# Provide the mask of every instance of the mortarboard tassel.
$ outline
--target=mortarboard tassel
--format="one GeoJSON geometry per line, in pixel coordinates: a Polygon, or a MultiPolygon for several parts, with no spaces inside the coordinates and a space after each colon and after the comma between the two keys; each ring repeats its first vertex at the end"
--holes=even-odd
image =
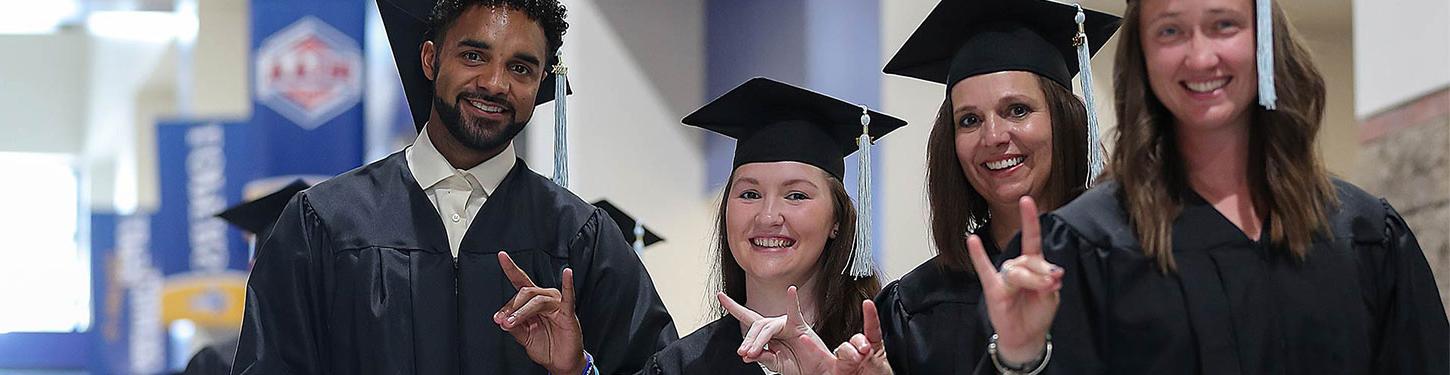
{"type": "Polygon", "coordinates": [[[639,255],[643,253],[645,245],[644,240],[646,233],[641,221],[636,220],[636,222],[633,228],[633,234],[635,238],[633,244],[633,248],[636,254],[639,255]]]}
{"type": "Polygon", "coordinates": [[[567,68],[562,61],[563,49],[556,51],[556,62],[551,72],[556,75],[555,86],[555,131],[554,154],[554,168],[553,181],[558,185],[567,189],[568,185],[568,161],[567,138],[567,110],[566,106],[567,86],[567,68]]]}
{"type": "Polygon", "coordinates": [[[873,271],[871,223],[872,203],[871,180],[871,140],[869,131],[870,117],[867,107],[861,106],[862,112],[860,119],[862,127],[862,133],[857,140],[860,153],[858,157],[858,183],[859,203],[857,207],[856,231],[854,252],[845,274],[856,278],[872,276],[873,271]]]}
{"type": "Polygon", "coordinates": [[[1274,66],[1274,53],[1272,7],[1271,0],[1256,0],[1256,50],[1259,104],[1266,109],[1273,111],[1276,107],[1277,96],[1275,87],[1274,66]]]}
{"type": "Polygon", "coordinates": [[[1076,48],[1078,64],[1080,69],[1081,84],[1086,108],[1088,124],[1088,138],[1089,168],[1084,187],[1091,188],[1092,183],[1105,167],[1105,157],[1100,139],[1098,119],[1096,113],[1094,90],[1090,57],[1090,46],[1084,26],[1086,17],[1080,4],[1073,4],[1078,9],[1074,19],[1078,28],[1078,32],[1074,39],[1074,44],[1076,48]]]}

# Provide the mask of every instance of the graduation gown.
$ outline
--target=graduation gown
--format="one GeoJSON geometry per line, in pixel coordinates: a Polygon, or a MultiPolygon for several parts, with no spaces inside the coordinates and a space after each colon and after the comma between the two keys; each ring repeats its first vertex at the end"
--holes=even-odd
{"type": "Polygon", "coordinates": [[[1171,227],[1176,272],[1161,273],[1155,260],[1144,255],[1125,216],[1117,183],[1106,183],[1042,219],[1044,256],[1066,270],[1059,309],[1051,331],[1055,348],[1048,368],[1054,373],[1129,374],[1450,374],[1450,331],[1432,273],[1413,234],[1391,206],[1351,185],[1335,180],[1340,205],[1329,212],[1330,234],[1318,235],[1302,261],[1285,251],[1250,239],[1198,195],[1185,191],[1184,208],[1171,227]]]}
{"type": "MultiPolygon", "coordinates": [[[[952,374],[991,373],[995,368],[988,362],[984,362],[988,340],[993,331],[987,315],[981,286],[975,274],[967,271],[948,268],[937,255],[886,286],[875,299],[877,306],[888,360],[895,374],[952,374]]],[[[990,257],[1000,254],[993,239],[984,230],[979,234],[990,257]]]]}
{"type": "Polygon", "coordinates": [[[635,373],[651,355],[677,337],[674,326],[644,267],[606,213],[531,171],[520,159],[478,213],[462,240],[458,257],[452,257],[441,218],[407,168],[403,151],[327,181],[295,195],[262,246],[248,282],[244,321],[233,373],[243,374],[544,374],[510,335],[494,324],[490,317],[517,293],[498,265],[496,253],[504,249],[540,287],[559,288],[562,268],[574,268],[578,318],[583,330],[583,343],[602,373],[635,373]]]}
{"type": "Polygon", "coordinates": [[[205,346],[192,357],[181,374],[186,375],[216,375],[229,374],[239,341],[234,338],[212,345],[205,346]]]}
{"type": "Polygon", "coordinates": [[[725,315],[666,347],[651,357],[639,375],[709,374],[740,374],[759,375],[765,373],[757,363],[744,363],[737,351],[743,340],[739,321],[732,316],[725,315]]]}

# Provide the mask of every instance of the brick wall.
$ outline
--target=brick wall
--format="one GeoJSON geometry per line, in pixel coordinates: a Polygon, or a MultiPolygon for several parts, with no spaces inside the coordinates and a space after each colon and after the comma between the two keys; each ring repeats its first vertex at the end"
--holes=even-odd
{"type": "Polygon", "coordinates": [[[1374,115],[1360,122],[1360,140],[1362,147],[1356,172],[1351,180],[1371,193],[1385,197],[1406,220],[1416,236],[1435,274],[1443,304],[1450,306],[1450,86],[1408,101],[1399,106],[1374,115]]]}

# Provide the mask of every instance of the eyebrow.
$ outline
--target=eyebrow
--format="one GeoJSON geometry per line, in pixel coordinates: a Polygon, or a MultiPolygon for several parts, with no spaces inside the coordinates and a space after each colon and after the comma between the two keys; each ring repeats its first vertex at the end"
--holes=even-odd
{"type": "Polygon", "coordinates": [[[518,53],[514,55],[514,58],[536,66],[541,66],[541,59],[534,55],[529,53],[518,53]]]}
{"type": "Polygon", "coordinates": [[[464,39],[460,40],[458,44],[463,46],[486,50],[491,50],[493,47],[486,42],[480,40],[472,39],[464,39]]]}
{"type": "Polygon", "coordinates": [[[1229,8],[1215,8],[1208,10],[1207,14],[1214,15],[1225,15],[1223,14],[1232,15],[1239,15],[1241,12],[1235,9],[1229,8]]]}
{"type": "Polygon", "coordinates": [[[1177,11],[1169,11],[1171,12],[1166,12],[1157,16],[1153,18],[1150,23],[1167,18],[1175,18],[1181,15],[1181,13],[1177,11]]]}
{"type": "Polygon", "coordinates": [[[785,182],[782,186],[790,186],[800,184],[804,184],[810,186],[810,187],[820,189],[814,182],[804,179],[792,179],[785,182]]]}
{"type": "MultiPolygon", "coordinates": [[[[806,179],[796,178],[798,179],[791,179],[784,182],[781,186],[789,186],[799,184],[805,184],[815,188],[820,188],[813,182],[806,179]]],[[[742,177],[735,180],[735,184],[746,184],[761,185],[759,181],[751,177],[742,177]]]]}
{"type": "MultiPolygon", "coordinates": [[[[995,107],[1004,103],[1010,103],[1039,104],[1037,100],[1032,99],[1029,95],[1018,93],[1011,93],[999,99],[994,106],[995,107]]],[[[961,107],[953,107],[952,110],[953,115],[955,115],[980,110],[979,106],[967,104],[961,107]]]]}
{"type": "Polygon", "coordinates": [[[1032,97],[1030,95],[1017,93],[1013,93],[1008,95],[1001,98],[998,102],[1000,104],[1011,103],[1034,104],[1034,105],[1038,104],[1038,100],[1036,100],[1032,97]]]}
{"type": "MultiPolygon", "coordinates": [[[[462,39],[458,44],[462,46],[485,50],[492,50],[492,46],[488,43],[477,39],[462,39]]],[[[516,54],[512,57],[518,60],[537,66],[541,65],[541,59],[533,54],[524,52],[516,54]]]]}

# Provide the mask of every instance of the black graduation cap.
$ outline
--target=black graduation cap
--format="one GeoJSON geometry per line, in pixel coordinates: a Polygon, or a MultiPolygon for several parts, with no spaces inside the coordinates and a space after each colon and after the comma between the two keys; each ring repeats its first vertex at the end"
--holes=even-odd
{"type": "Polygon", "coordinates": [[[607,200],[600,200],[592,204],[607,212],[611,217],[623,234],[627,242],[637,245],[636,251],[642,251],[643,247],[650,246],[664,240],[660,236],[640,224],[631,216],[623,212],[607,200]],[[636,235],[636,226],[643,232],[642,238],[636,235]]]}
{"type": "MultiPolygon", "coordinates": [[[[432,37],[434,31],[429,28],[428,20],[435,4],[435,0],[377,0],[378,6],[401,79],[416,128],[420,131],[429,118],[433,101],[433,84],[425,75],[422,69],[420,52],[423,42],[432,37]]],[[[555,100],[555,74],[547,73],[540,85],[536,98],[535,106],[555,100]]],[[[555,61],[552,55],[549,59],[549,66],[555,61]]],[[[567,93],[572,94],[571,88],[567,93]]]]}
{"type": "Polygon", "coordinates": [[[686,116],[681,122],[709,130],[737,139],[733,166],[756,162],[796,161],[816,166],[840,179],[844,174],[844,158],[858,149],[857,137],[861,136],[863,111],[869,115],[869,133],[873,141],[906,124],[903,120],[816,92],[763,77],[757,77],[749,80],[686,116]]]}
{"type": "MultiPolygon", "coordinates": [[[[1072,88],[1071,79],[1079,70],[1074,39],[1079,30],[1075,18],[1078,7],[1047,0],[942,0],[932,11],[883,69],[885,73],[910,77],[945,84],[950,87],[957,82],[971,76],[1002,71],[1029,71],[1049,78],[1068,88],[1072,88]]],[[[1085,9],[1084,27],[1091,53],[1096,53],[1120,25],[1120,18],[1106,13],[1085,9]]]]}
{"type": "Polygon", "coordinates": [[[256,199],[235,205],[215,215],[240,228],[261,237],[271,229],[293,196],[299,192],[311,186],[299,178],[277,191],[256,199]]]}

